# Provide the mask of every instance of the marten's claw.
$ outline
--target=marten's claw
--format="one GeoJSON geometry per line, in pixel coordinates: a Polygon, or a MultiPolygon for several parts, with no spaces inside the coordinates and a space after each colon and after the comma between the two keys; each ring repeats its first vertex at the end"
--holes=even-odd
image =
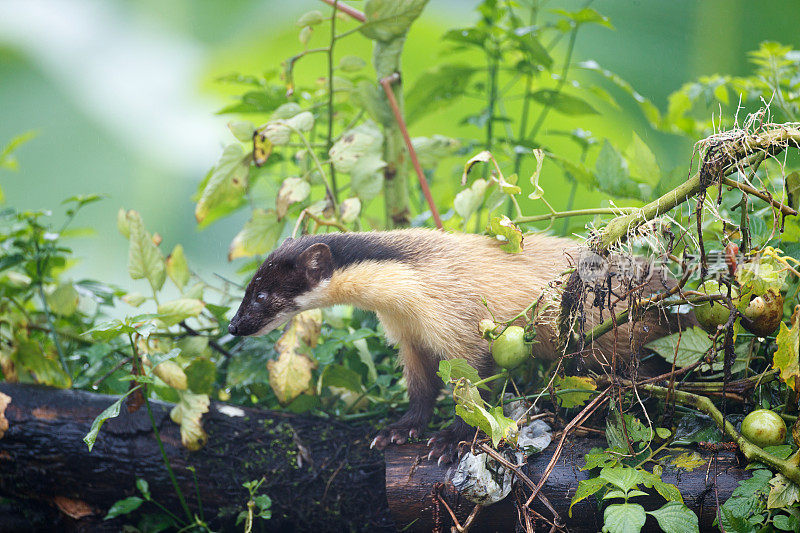
{"type": "Polygon", "coordinates": [[[428,461],[438,457],[437,462],[439,466],[453,462],[459,457],[458,441],[450,431],[445,430],[440,432],[428,441],[428,445],[431,449],[428,455],[428,461]]]}
{"type": "Polygon", "coordinates": [[[385,449],[388,445],[393,444],[402,445],[410,438],[417,438],[423,433],[423,428],[414,426],[414,428],[404,424],[399,424],[395,426],[390,426],[378,432],[377,436],[373,440],[371,446],[381,450],[385,449]]]}

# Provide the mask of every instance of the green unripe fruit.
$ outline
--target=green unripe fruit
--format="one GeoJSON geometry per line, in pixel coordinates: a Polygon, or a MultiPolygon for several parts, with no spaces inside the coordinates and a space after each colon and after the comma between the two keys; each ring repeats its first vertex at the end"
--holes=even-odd
{"type": "Polygon", "coordinates": [[[742,423],[741,432],[744,437],[754,444],[760,447],[774,446],[784,444],[787,433],[787,429],[783,419],[774,411],[763,409],[753,411],[746,416],[742,423]]]}
{"type": "Polygon", "coordinates": [[[509,326],[499,337],[495,339],[492,345],[492,355],[496,363],[501,367],[508,369],[512,369],[519,365],[530,357],[530,350],[524,341],[524,328],[517,326],[509,326]]]}
{"type": "MultiPolygon", "coordinates": [[[[709,301],[696,306],[694,309],[695,316],[702,327],[710,332],[715,332],[718,326],[724,325],[727,321],[730,315],[730,309],[721,301],[709,301]]],[[[697,291],[707,295],[727,295],[727,287],[720,286],[718,282],[711,280],[707,280],[698,287],[697,291]]],[[[731,289],[731,297],[735,302],[738,297],[738,292],[733,286],[731,289]]]]}

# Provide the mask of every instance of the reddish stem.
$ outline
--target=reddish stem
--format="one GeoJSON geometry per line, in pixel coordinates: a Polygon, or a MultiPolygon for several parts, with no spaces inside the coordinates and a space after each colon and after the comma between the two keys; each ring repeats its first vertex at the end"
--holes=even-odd
{"type": "Polygon", "coordinates": [[[407,128],[398,104],[391,87],[392,83],[399,80],[399,74],[396,73],[381,79],[380,83],[386,94],[389,103],[402,134],[413,165],[417,175],[421,188],[432,213],[437,228],[442,229],[443,227],[442,222],[432,197],[427,181],[425,177],[408,133],[407,128]]]}
{"type": "Polygon", "coordinates": [[[365,14],[351,7],[336,0],[321,0],[325,3],[331,6],[335,7],[340,11],[348,15],[359,22],[364,23],[366,20],[365,14]]]}

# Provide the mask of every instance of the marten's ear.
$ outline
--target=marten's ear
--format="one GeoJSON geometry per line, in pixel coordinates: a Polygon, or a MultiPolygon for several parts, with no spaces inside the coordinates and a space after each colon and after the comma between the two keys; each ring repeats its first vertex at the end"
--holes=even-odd
{"type": "Polygon", "coordinates": [[[300,254],[297,262],[298,268],[304,271],[307,278],[312,285],[316,285],[321,281],[331,277],[333,272],[333,262],[330,249],[325,243],[316,243],[309,247],[300,254]]]}

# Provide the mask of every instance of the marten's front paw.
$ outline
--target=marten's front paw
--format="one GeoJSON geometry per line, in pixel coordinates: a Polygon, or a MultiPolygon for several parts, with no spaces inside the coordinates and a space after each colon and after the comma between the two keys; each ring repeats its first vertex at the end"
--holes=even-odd
{"type": "Polygon", "coordinates": [[[424,426],[410,424],[399,422],[398,423],[389,425],[384,429],[378,432],[377,436],[372,441],[370,448],[377,448],[381,451],[390,444],[404,444],[408,438],[419,438],[422,434],[424,430],[424,426]]]}
{"type": "Polygon", "coordinates": [[[428,456],[428,460],[436,460],[438,465],[448,464],[457,460],[460,456],[459,443],[471,437],[468,433],[455,431],[450,427],[439,432],[428,441],[428,445],[430,449],[428,456]]]}

